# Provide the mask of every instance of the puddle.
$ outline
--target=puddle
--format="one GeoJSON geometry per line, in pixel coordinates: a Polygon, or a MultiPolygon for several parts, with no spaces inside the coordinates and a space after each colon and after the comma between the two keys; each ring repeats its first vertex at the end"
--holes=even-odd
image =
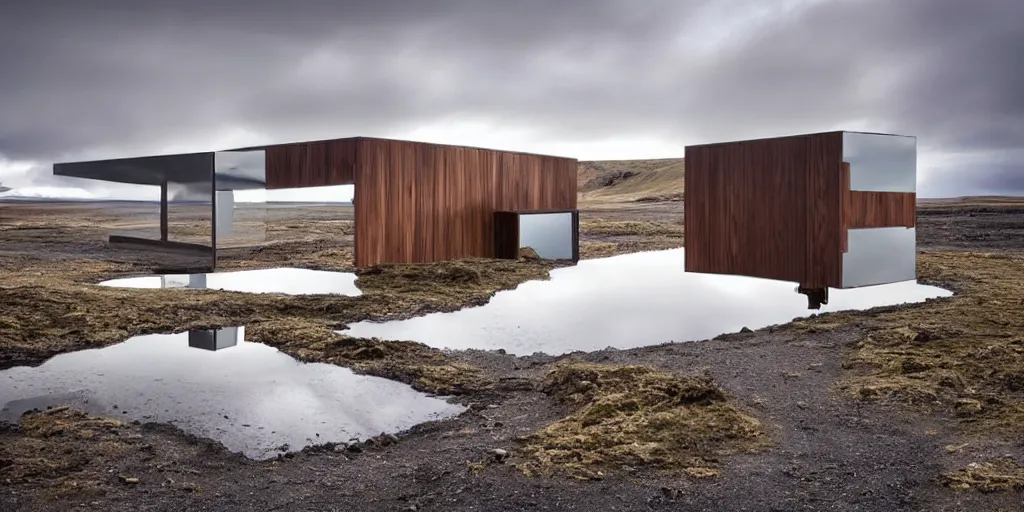
{"type": "Polygon", "coordinates": [[[685,273],[683,248],[582,261],[576,266],[553,270],[549,281],[532,281],[521,284],[517,289],[499,292],[484,306],[384,323],[359,322],[340,332],[349,336],[416,341],[441,349],[502,349],[520,356],[540,351],[554,356],[575,351],[592,351],[611,347],[624,349],[676,341],[702,340],[747,327],[753,329],[786,322],[815,313],[919,302],[927,298],[951,296],[951,292],[911,281],[846,290],[829,290],[829,303],[817,311],[808,311],[806,297],[795,292],[797,284],[739,276],[685,273]]]}
{"type": "Polygon", "coordinates": [[[114,279],[98,283],[104,286],[135,288],[193,288],[258,293],[280,293],[292,295],[317,294],[334,294],[352,296],[360,296],[361,292],[356,285],[357,276],[353,273],[324,271],[293,268],[267,269],[211,273],[203,274],[175,274],[114,279]]]}
{"type": "Polygon", "coordinates": [[[406,385],[383,378],[357,375],[345,368],[321,363],[301,363],[273,348],[240,340],[228,349],[213,351],[190,347],[189,332],[180,334],[138,336],[118,345],[60,355],[35,368],[18,367],[0,372],[0,421],[16,421],[25,411],[50,405],[67,404],[119,419],[172,423],[187,432],[221,442],[229,449],[255,459],[267,459],[284,452],[278,448],[287,443],[289,451],[296,451],[307,445],[363,439],[383,433],[397,433],[425,421],[452,417],[464,411],[463,407],[416,391],[406,385]]]}

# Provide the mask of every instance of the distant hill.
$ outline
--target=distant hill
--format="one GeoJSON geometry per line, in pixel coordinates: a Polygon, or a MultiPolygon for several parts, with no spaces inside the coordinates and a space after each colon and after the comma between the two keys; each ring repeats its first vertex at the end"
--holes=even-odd
{"type": "Polygon", "coordinates": [[[917,204],[924,206],[937,205],[937,206],[960,205],[991,205],[1020,204],[1023,198],[1015,196],[958,196],[960,197],[938,198],[917,198],[917,204]]]}
{"type": "Polygon", "coordinates": [[[636,202],[681,201],[683,197],[684,182],[684,162],[682,158],[673,159],[586,161],[579,162],[578,167],[579,199],[583,202],[636,202]]]}

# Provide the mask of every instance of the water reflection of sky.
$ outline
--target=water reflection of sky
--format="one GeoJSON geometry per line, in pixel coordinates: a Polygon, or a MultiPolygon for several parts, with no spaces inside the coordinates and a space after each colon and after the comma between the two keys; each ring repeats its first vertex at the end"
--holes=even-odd
{"type": "Polygon", "coordinates": [[[196,281],[195,277],[205,276],[205,286],[190,286],[190,275],[147,276],[115,279],[99,283],[99,285],[132,288],[191,287],[255,293],[316,294],[335,294],[351,296],[362,295],[356,284],[356,277],[355,273],[322,271],[293,268],[268,269],[212,273],[194,275],[192,283],[202,282],[202,278],[196,281]]]}
{"type": "MultiPolygon", "coordinates": [[[[577,266],[553,270],[550,280],[525,282],[516,289],[500,292],[486,305],[450,313],[433,314],[402,321],[383,323],[358,322],[342,333],[353,336],[418,341],[437,348],[466,349],[501,349],[520,355],[542,352],[555,355],[578,350],[589,351],[610,347],[629,348],[669,342],[705,339],[746,327],[754,329],[809,315],[806,297],[795,292],[796,283],[732,276],[685,273],[683,248],[580,261],[577,266]]],[[[911,281],[861,288],[829,291],[829,302],[817,312],[860,309],[911,302],[951,295],[949,291],[911,281]]]]}
{"type": "Polygon", "coordinates": [[[99,413],[132,420],[171,422],[187,432],[220,441],[233,451],[240,451],[255,459],[276,455],[275,448],[287,443],[293,451],[311,443],[340,442],[404,430],[424,421],[455,415],[463,408],[418,392],[406,385],[382,378],[357,375],[345,368],[326,364],[299,362],[269,346],[241,341],[236,346],[215,352],[188,347],[188,333],[140,336],[110,347],[60,355],[35,368],[19,367],[0,372],[0,420],[12,421],[29,408],[60,404],[77,405],[99,413]]]}

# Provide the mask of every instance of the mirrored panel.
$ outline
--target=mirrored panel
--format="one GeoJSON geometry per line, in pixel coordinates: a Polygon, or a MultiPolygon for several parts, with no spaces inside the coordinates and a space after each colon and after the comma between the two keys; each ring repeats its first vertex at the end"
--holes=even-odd
{"type": "Polygon", "coordinates": [[[354,186],[344,185],[266,190],[265,195],[266,240],[268,244],[287,247],[291,251],[302,253],[312,248],[315,252],[330,251],[337,262],[352,263],[354,258],[353,251],[355,236],[355,218],[353,202],[354,186]]]}
{"type": "Polygon", "coordinates": [[[161,216],[160,187],[148,185],[123,185],[122,198],[114,199],[103,202],[103,210],[108,216],[106,224],[107,228],[107,237],[114,241],[115,237],[134,238],[146,240],[159,240],[161,232],[161,216]]]}
{"type": "Polygon", "coordinates": [[[574,260],[574,239],[573,212],[558,212],[556,213],[521,213],[519,219],[519,247],[521,253],[531,248],[540,259],[563,260],[574,260]]]}
{"type": "Polygon", "coordinates": [[[843,161],[850,164],[850,190],[888,192],[916,192],[916,168],[917,158],[915,137],[851,132],[843,132],[843,161]]]}
{"type": "MultiPolygon", "coordinates": [[[[266,156],[263,150],[253,151],[232,151],[218,152],[214,154],[215,204],[215,219],[216,241],[218,251],[234,249],[254,249],[267,241],[266,208],[266,156]]],[[[219,253],[219,257],[223,257],[224,253],[219,253]]]]}
{"type": "Polygon", "coordinates": [[[559,211],[498,211],[493,214],[494,257],[501,259],[534,259],[567,260],[575,262],[579,260],[579,216],[577,210],[561,210],[559,211]]]}
{"type": "MultiPolygon", "coordinates": [[[[181,251],[191,251],[197,254],[210,254],[212,259],[216,259],[215,240],[213,232],[214,217],[213,202],[214,197],[213,176],[213,154],[207,154],[203,162],[197,162],[197,168],[180,178],[167,179],[167,208],[166,239],[170,245],[181,251]]],[[[216,264],[214,260],[211,265],[215,268],[216,264]]]]}
{"type": "Polygon", "coordinates": [[[897,227],[848,229],[848,251],[843,254],[843,288],[848,288],[893,283],[916,279],[916,232],[915,228],[897,227]]]}
{"type": "Polygon", "coordinates": [[[83,222],[104,226],[103,242],[111,258],[134,262],[157,271],[208,271],[213,268],[214,255],[210,237],[202,236],[204,228],[209,234],[212,220],[212,154],[208,153],[182,154],[54,164],[54,175],[81,178],[107,183],[110,189],[118,191],[117,197],[93,202],[95,209],[103,213],[83,213],[83,222]],[[191,201],[193,196],[201,194],[207,190],[206,208],[183,208],[178,212],[170,205],[191,201]]]}
{"type": "Polygon", "coordinates": [[[168,241],[212,247],[213,241],[213,188],[211,175],[210,179],[202,182],[185,183],[168,181],[168,241]]]}

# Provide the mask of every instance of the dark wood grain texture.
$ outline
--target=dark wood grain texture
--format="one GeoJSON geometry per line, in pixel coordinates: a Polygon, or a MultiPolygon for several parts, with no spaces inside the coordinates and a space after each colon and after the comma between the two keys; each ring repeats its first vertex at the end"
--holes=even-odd
{"type": "MultiPolygon", "coordinates": [[[[916,227],[916,193],[898,192],[859,191],[851,190],[851,171],[849,162],[842,162],[843,174],[843,232],[845,238],[847,229],[890,227],[916,227]]],[[[848,248],[844,245],[844,251],[848,248]]]]}
{"type": "Polygon", "coordinates": [[[349,138],[336,140],[276,145],[262,147],[266,154],[266,186],[267,190],[294,188],[344,185],[354,184],[355,178],[356,149],[358,138],[349,138]]]}
{"type": "Polygon", "coordinates": [[[355,191],[355,265],[366,266],[382,263],[404,263],[442,261],[471,257],[495,257],[494,211],[567,210],[577,208],[577,175],[575,159],[465,147],[436,145],[427,143],[360,137],[356,146],[355,191]]]}
{"type": "Polygon", "coordinates": [[[847,228],[905,227],[916,227],[916,193],[851,191],[846,195],[847,228]]]}
{"type": "Polygon", "coordinates": [[[841,203],[840,168],[842,157],[842,132],[825,133],[685,147],[684,221],[686,238],[685,265],[688,272],[730,274],[797,282],[809,289],[841,285],[841,237],[839,232],[841,203]]]}
{"type": "Polygon", "coordinates": [[[802,285],[811,289],[842,286],[842,207],[843,201],[842,172],[843,136],[841,131],[798,137],[804,147],[796,151],[804,153],[803,168],[808,177],[807,206],[808,230],[806,272],[802,285]]]}

